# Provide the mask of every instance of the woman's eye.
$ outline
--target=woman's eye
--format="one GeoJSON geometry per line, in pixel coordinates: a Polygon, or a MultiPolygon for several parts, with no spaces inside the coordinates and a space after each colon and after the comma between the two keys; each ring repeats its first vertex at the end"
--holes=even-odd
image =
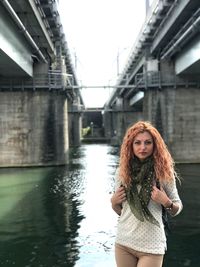
{"type": "Polygon", "coordinates": [[[153,143],[150,139],[149,141],[145,141],[143,142],[139,141],[135,141],[134,144],[135,145],[141,145],[143,143],[145,145],[151,145],[153,143]]]}
{"type": "Polygon", "coordinates": [[[148,145],[152,144],[152,141],[146,141],[145,144],[148,145]]]}
{"type": "Polygon", "coordinates": [[[134,142],[135,145],[138,145],[142,142],[137,141],[134,142]]]}

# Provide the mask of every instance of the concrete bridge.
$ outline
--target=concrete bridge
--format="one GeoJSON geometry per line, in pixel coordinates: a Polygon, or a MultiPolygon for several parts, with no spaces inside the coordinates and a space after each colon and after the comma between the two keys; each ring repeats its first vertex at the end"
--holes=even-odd
{"type": "Polygon", "coordinates": [[[104,121],[106,137],[111,139],[113,144],[120,144],[125,131],[129,125],[140,119],[152,121],[164,138],[176,161],[181,162],[200,162],[200,30],[200,4],[199,0],[162,0],[153,2],[147,14],[146,20],[134,45],[123,71],[119,77],[116,86],[110,98],[105,105],[104,121]]]}
{"type": "Polygon", "coordinates": [[[58,11],[58,1],[54,0],[50,1],[46,0],[0,0],[0,152],[0,166],[30,166],[66,164],[68,156],[68,150],[70,145],[79,145],[80,141],[80,127],[81,116],[79,111],[83,105],[83,101],[80,94],[79,90],[74,90],[73,86],[78,84],[77,79],[63,30],[58,11]]]}
{"type": "MultiPolygon", "coordinates": [[[[0,160],[0,166],[31,166],[65,164],[68,158],[69,145],[80,146],[81,127],[84,104],[80,93],[79,86],[58,12],[58,0],[0,0],[0,147],[1,151],[0,160]]],[[[105,105],[103,115],[106,140],[111,140],[112,144],[120,144],[125,131],[128,126],[139,119],[150,120],[155,124],[163,136],[176,161],[183,162],[200,162],[200,109],[199,105],[200,93],[200,36],[199,32],[200,18],[200,5],[199,0],[154,0],[150,7],[144,24],[132,50],[123,71],[119,77],[110,98],[105,105]]]]}

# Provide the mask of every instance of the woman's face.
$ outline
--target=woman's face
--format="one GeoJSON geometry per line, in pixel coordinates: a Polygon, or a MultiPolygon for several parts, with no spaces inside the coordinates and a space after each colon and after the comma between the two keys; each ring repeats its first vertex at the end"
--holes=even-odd
{"type": "Polygon", "coordinates": [[[141,160],[143,160],[150,156],[153,152],[153,139],[149,132],[145,131],[145,132],[137,134],[134,139],[133,144],[133,151],[134,155],[140,159],[141,160]]]}

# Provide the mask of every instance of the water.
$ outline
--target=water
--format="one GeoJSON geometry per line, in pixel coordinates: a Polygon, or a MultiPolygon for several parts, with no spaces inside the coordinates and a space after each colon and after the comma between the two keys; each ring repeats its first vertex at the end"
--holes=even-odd
{"type": "Polygon", "coordinates": [[[172,222],[172,232],[168,238],[168,251],[165,258],[165,263],[164,267],[184,267],[182,266],[199,267],[200,265],[200,205],[200,196],[199,192],[200,188],[200,164],[183,164],[179,165],[176,165],[182,177],[182,185],[178,187],[180,196],[183,202],[184,208],[181,214],[174,218],[172,222]]]}
{"type": "MultiPolygon", "coordinates": [[[[118,161],[118,149],[110,146],[102,145],[85,145],[71,151],[69,166],[45,168],[0,169],[0,266],[7,267],[13,266],[24,267],[115,267],[114,252],[114,242],[117,219],[117,215],[111,210],[110,199],[114,184],[114,175],[118,161]]],[[[165,257],[164,267],[180,267],[187,266],[200,267],[200,198],[199,194],[200,184],[200,165],[196,164],[178,165],[183,178],[182,185],[178,187],[184,206],[183,212],[172,220],[172,232],[168,238],[168,251],[165,257]]]]}

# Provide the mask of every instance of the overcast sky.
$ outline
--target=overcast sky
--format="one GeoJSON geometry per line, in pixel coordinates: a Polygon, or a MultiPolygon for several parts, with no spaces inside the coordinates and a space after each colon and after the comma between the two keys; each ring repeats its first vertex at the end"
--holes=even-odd
{"type": "MultiPolygon", "coordinates": [[[[76,68],[77,75],[80,85],[89,86],[94,86],[116,84],[117,72],[122,72],[124,66],[131,48],[132,47],[145,19],[145,0],[59,0],[60,8],[60,13],[65,33],[66,38],[72,57],[73,62],[76,68]]],[[[102,107],[109,97],[111,90],[92,88],[81,90],[84,102],[87,107],[102,107]]]]}

